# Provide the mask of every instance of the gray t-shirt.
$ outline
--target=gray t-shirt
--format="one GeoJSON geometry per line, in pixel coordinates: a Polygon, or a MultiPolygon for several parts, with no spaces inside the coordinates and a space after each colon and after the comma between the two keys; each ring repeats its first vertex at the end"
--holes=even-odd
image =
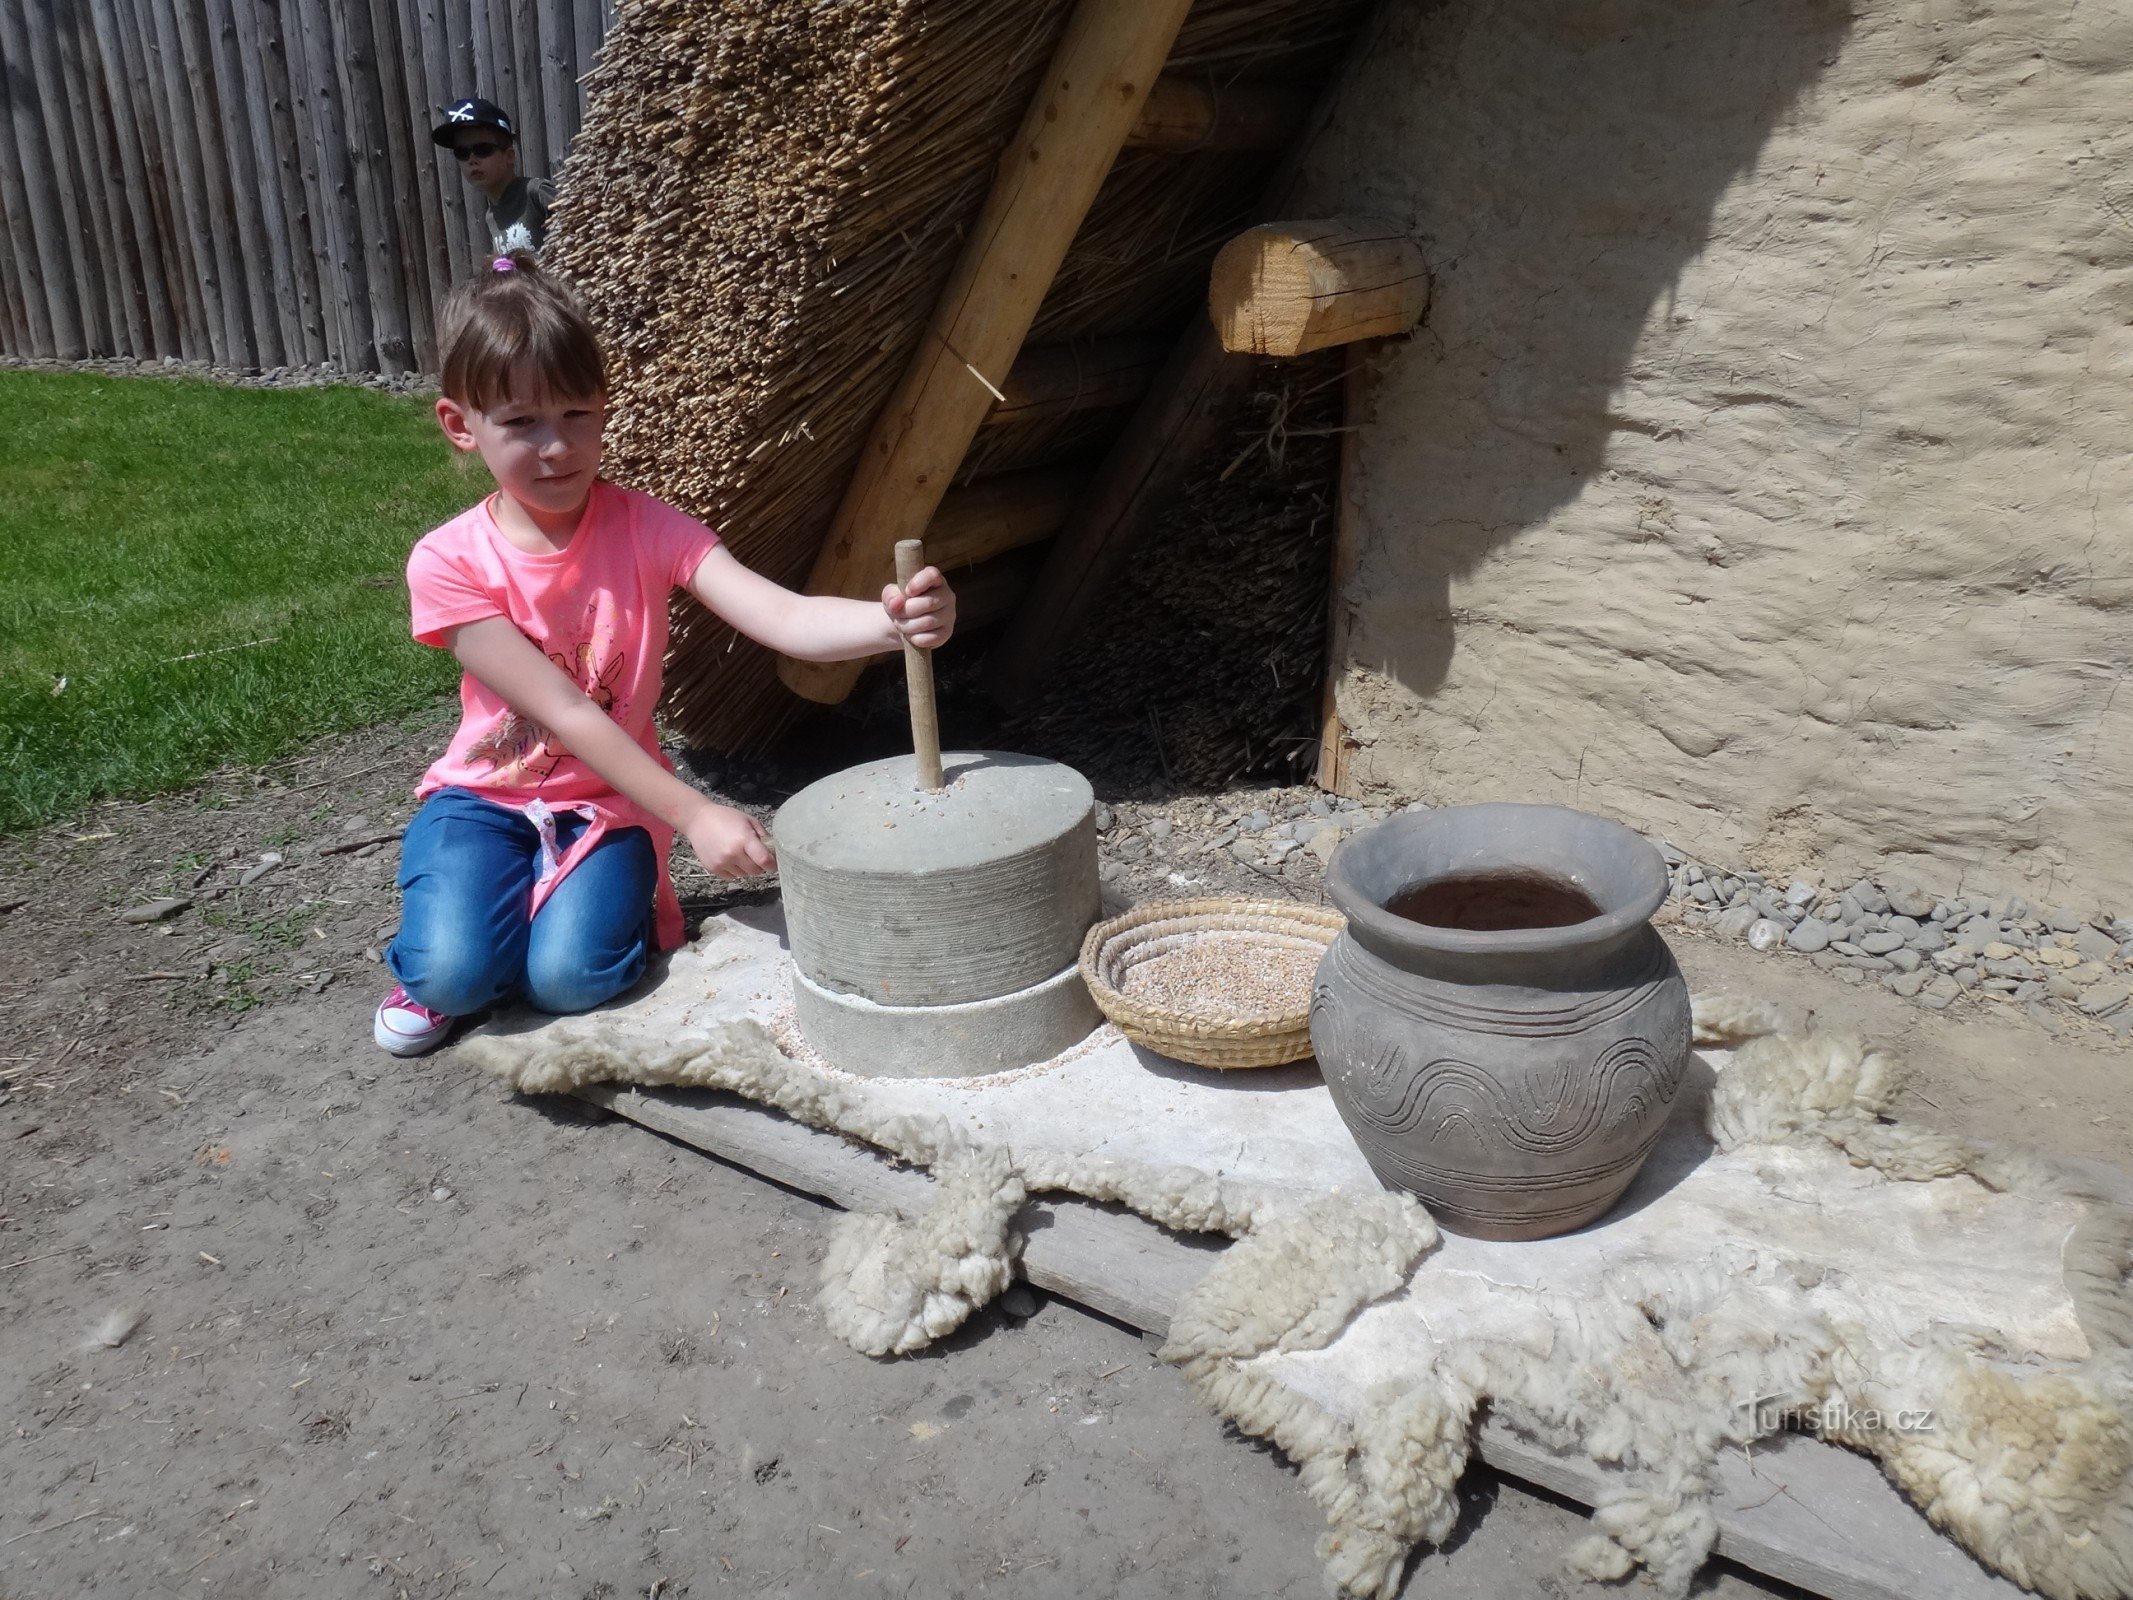
{"type": "Polygon", "coordinates": [[[556,196],[551,180],[520,177],[512,179],[500,197],[486,205],[485,210],[493,252],[500,255],[515,248],[538,252],[544,240],[548,214],[556,196]]]}

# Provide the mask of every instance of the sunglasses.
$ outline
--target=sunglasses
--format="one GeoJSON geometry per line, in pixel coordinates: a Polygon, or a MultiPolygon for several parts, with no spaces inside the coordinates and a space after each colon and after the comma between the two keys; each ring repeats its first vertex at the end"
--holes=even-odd
{"type": "Polygon", "coordinates": [[[468,145],[456,146],[453,152],[457,160],[463,163],[474,158],[486,159],[497,154],[508,146],[488,142],[479,142],[468,145]]]}

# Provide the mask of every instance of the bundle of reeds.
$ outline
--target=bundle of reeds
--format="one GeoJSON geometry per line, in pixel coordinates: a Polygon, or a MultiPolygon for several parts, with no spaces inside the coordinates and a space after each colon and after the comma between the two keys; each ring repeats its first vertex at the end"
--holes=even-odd
{"type": "MultiPolygon", "coordinates": [[[[615,386],[609,472],[712,522],[744,561],[784,583],[804,579],[870,428],[913,355],[970,222],[1064,26],[1073,0],[852,0],[830,7],[785,0],[624,0],[605,44],[552,229],[550,259],[579,285],[609,345],[615,386]]],[[[1170,338],[1201,292],[1205,260],[1244,217],[1254,169],[1232,157],[1199,154],[1165,168],[1128,157],[1111,175],[1038,320],[1044,339],[1063,342],[1144,329],[1170,338]]],[[[677,612],[668,711],[685,739],[713,749],[749,754],[773,741],[800,705],[776,680],[769,657],[690,603],[677,612]]],[[[1215,82],[1319,70],[1352,29],[1361,0],[1200,0],[1181,32],[1170,66],[1215,82]]],[[[1087,416],[1039,424],[977,453],[988,468],[1083,457],[1104,441],[1087,416]]]]}

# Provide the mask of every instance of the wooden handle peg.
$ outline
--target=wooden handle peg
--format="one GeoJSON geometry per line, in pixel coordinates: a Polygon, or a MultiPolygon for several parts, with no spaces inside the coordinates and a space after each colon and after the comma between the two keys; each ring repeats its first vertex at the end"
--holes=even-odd
{"type": "MultiPolygon", "coordinates": [[[[932,792],[945,788],[940,751],[940,740],[929,651],[903,639],[909,706],[920,786],[932,792]]],[[[918,539],[899,540],[895,546],[896,582],[904,590],[926,566],[923,541],[918,539]]]]}

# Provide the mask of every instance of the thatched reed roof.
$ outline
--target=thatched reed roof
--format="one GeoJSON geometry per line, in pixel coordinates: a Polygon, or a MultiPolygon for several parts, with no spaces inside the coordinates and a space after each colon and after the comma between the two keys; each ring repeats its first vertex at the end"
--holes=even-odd
{"type": "MultiPolygon", "coordinates": [[[[601,59],[554,225],[551,259],[579,284],[608,340],[617,372],[610,471],[712,522],[744,561],[791,585],[805,580],[871,428],[919,346],[937,299],[1072,10],[1072,0],[856,0],[830,7],[779,0],[624,0],[601,59]]],[[[1159,354],[1203,308],[1208,260],[1251,214],[1278,151],[1126,149],[1113,165],[1047,293],[1025,344],[1095,370],[1137,348],[1159,354]]],[[[1318,90],[1353,32],[1368,0],[1197,0],[1172,46],[1164,76],[1228,91],[1254,84],[1318,90]]],[[[738,754],[766,748],[804,704],[778,682],[769,656],[690,604],[677,619],[669,711],[692,742],[738,754]]],[[[982,430],[964,459],[959,481],[994,484],[1008,497],[1060,499],[1091,473],[1124,424],[1129,383],[1104,407],[1051,411],[982,430]]],[[[1006,597],[1028,577],[1027,555],[970,572],[970,592],[1006,597]]]]}

